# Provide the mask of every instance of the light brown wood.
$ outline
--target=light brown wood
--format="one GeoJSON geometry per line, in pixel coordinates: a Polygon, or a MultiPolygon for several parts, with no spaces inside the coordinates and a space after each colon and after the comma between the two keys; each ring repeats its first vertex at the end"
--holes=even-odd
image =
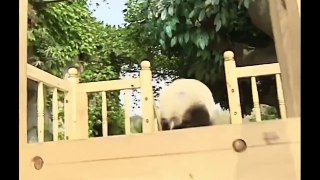
{"type": "Polygon", "coordinates": [[[69,101],[70,101],[71,97],[71,92],[65,92],[64,95],[64,139],[67,140],[69,139],[69,135],[71,130],[71,105],[69,101]]]}
{"type": "Polygon", "coordinates": [[[253,102],[253,106],[255,114],[255,119],[257,122],[261,122],[261,113],[259,101],[259,96],[256,82],[256,78],[255,77],[251,77],[251,82],[253,102]]]}
{"type": "Polygon", "coordinates": [[[42,170],[35,170],[30,164],[28,171],[30,179],[39,180],[45,177],[58,180],[63,179],[117,179],[121,178],[156,179],[183,179],[191,174],[198,179],[213,179],[236,180],[261,179],[288,180],[298,179],[295,170],[299,170],[300,166],[299,152],[300,136],[300,118],[284,120],[274,120],[258,123],[249,123],[241,125],[224,125],[180,130],[168,132],[160,132],[151,134],[107,137],[82,140],[51,142],[43,144],[31,144],[25,149],[29,158],[37,155],[43,158],[45,162],[42,170]],[[234,152],[232,148],[232,142],[239,138],[245,139],[248,147],[246,151],[241,153],[234,152]],[[223,138],[216,138],[223,134],[223,138]],[[69,173],[56,173],[63,171],[69,173]]]}
{"type": "Polygon", "coordinates": [[[53,131],[52,129],[53,135],[53,141],[58,141],[58,134],[59,124],[59,120],[58,113],[59,115],[58,96],[58,89],[56,88],[53,89],[52,105],[52,109],[53,119],[52,125],[53,131]]]}
{"type": "Polygon", "coordinates": [[[283,92],[282,83],[280,74],[276,74],[276,82],[277,92],[278,100],[279,104],[280,114],[281,119],[283,119],[287,118],[287,116],[285,104],[283,92]]]}
{"type": "Polygon", "coordinates": [[[285,0],[279,1],[269,0],[269,5],[274,38],[278,61],[280,64],[281,72],[282,74],[284,97],[286,103],[287,117],[300,117],[301,95],[301,69],[300,71],[301,63],[301,37],[300,35],[301,21],[299,13],[299,8],[298,1],[285,0]]]}
{"type": "Polygon", "coordinates": [[[88,97],[87,93],[79,91],[77,91],[77,95],[78,99],[77,98],[78,108],[77,110],[78,114],[78,120],[77,125],[78,123],[77,131],[78,135],[77,136],[78,139],[85,139],[89,137],[89,118],[88,105],[89,107],[88,101],[88,97]]]}
{"type": "Polygon", "coordinates": [[[37,103],[37,125],[38,137],[38,141],[39,143],[44,142],[44,118],[45,120],[44,113],[44,106],[45,108],[44,101],[44,87],[43,82],[39,82],[38,85],[38,93],[37,98],[38,96],[37,103]]]}
{"type": "Polygon", "coordinates": [[[29,173],[27,168],[28,164],[28,158],[24,149],[27,144],[27,20],[28,0],[19,0],[19,179],[21,180],[28,179],[28,173],[29,173]]]}
{"type": "Polygon", "coordinates": [[[104,137],[108,136],[108,124],[107,109],[107,104],[106,93],[104,90],[102,93],[102,127],[103,135],[104,137]]]}
{"type": "Polygon", "coordinates": [[[64,91],[69,91],[70,87],[70,84],[66,81],[50,74],[35,67],[31,65],[27,64],[27,76],[28,78],[37,82],[42,82],[46,85],[50,87],[55,87],[59,89],[57,90],[64,91]]]}
{"type": "Polygon", "coordinates": [[[240,98],[237,75],[237,70],[234,57],[234,53],[231,51],[226,51],[224,54],[224,60],[225,72],[227,89],[229,106],[230,112],[231,124],[242,124],[242,115],[240,103],[240,98]]]}
{"type": "Polygon", "coordinates": [[[154,99],[152,85],[152,79],[151,66],[149,61],[142,61],[141,64],[140,78],[141,88],[142,109],[142,116],[143,120],[142,121],[142,125],[143,133],[150,133],[155,132],[155,126],[154,116],[155,118],[154,111],[154,99]]]}
{"type": "Polygon", "coordinates": [[[131,126],[130,120],[132,107],[131,95],[132,91],[130,90],[124,90],[124,96],[125,96],[124,100],[125,104],[124,102],[125,116],[125,134],[131,134],[131,130],[130,126],[131,126]]]}
{"type": "Polygon", "coordinates": [[[256,117],[256,121],[261,122],[261,114],[259,102],[259,96],[256,81],[256,77],[270,75],[276,75],[276,81],[277,91],[280,108],[280,114],[282,119],[287,117],[286,113],[285,104],[283,97],[282,83],[280,73],[281,75],[279,63],[265,64],[261,65],[257,65],[242,67],[236,67],[233,51],[226,51],[224,54],[226,79],[228,94],[229,105],[231,122],[238,124],[242,123],[240,100],[239,94],[238,79],[240,78],[251,77],[251,85],[253,101],[254,108],[254,112],[256,117]],[[240,115],[236,114],[240,111],[240,115]]]}
{"type": "Polygon", "coordinates": [[[89,93],[93,92],[110,91],[121,90],[126,89],[130,89],[139,88],[140,86],[140,80],[138,79],[123,80],[125,79],[121,80],[115,80],[105,81],[95,82],[83,83],[79,84],[79,90],[85,92],[89,93]]]}
{"type": "Polygon", "coordinates": [[[279,63],[274,63],[270,64],[256,65],[252,66],[238,67],[236,69],[236,77],[241,78],[249,77],[253,77],[269,75],[276,74],[280,73],[280,68],[279,63]]]}

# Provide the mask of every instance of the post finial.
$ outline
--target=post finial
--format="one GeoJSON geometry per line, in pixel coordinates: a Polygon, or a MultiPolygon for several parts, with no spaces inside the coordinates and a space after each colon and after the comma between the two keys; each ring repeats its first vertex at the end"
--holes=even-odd
{"type": "Polygon", "coordinates": [[[225,51],[224,54],[224,60],[227,61],[234,60],[234,53],[231,51],[225,51]]]}
{"type": "Polygon", "coordinates": [[[72,68],[68,69],[69,78],[70,77],[74,77],[78,76],[78,70],[75,68],[72,68]]]}
{"type": "Polygon", "coordinates": [[[150,69],[151,65],[149,61],[142,61],[141,64],[141,68],[144,69],[150,69]]]}

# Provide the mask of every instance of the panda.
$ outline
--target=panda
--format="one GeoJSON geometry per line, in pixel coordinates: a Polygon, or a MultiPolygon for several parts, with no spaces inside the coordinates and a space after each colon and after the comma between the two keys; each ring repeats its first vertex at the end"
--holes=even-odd
{"type": "Polygon", "coordinates": [[[197,80],[193,79],[177,79],[168,86],[164,88],[160,94],[159,98],[160,126],[160,130],[164,131],[166,130],[181,129],[195,127],[214,125],[214,107],[215,103],[211,92],[207,86],[201,82],[197,80]]]}

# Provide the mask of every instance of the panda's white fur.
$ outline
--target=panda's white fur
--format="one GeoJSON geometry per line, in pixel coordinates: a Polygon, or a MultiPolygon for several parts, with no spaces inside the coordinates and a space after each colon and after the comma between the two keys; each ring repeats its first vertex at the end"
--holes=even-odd
{"type": "Polygon", "coordinates": [[[201,82],[197,80],[193,79],[177,79],[168,86],[164,88],[160,94],[159,101],[161,128],[163,130],[179,129],[183,128],[205,126],[214,124],[214,107],[215,103],[211,92],[207,86],[201,82]]]}

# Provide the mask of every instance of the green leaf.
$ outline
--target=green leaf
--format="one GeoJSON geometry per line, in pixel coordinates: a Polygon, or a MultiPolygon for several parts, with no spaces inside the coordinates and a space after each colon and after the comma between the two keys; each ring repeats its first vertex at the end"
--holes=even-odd
{"type": "Polygon", "coordinates": [[[163,11],[161,13],[161,20],[165,20],[167,15],[167,9],[163,9],[163,11]]]}
{"type": "Polygon", "coordinates": [[[185,31],[187,32],[184,34],[184,37],[185,43],[189,43],[188,42],[190,38],[190,36],[189,31],[185,31]]]}
{"type": "Polygon", "coordinates": [[[245,8],[249,9],[247,8],[249,8],[250,0],[244,0],[244,4],[245,8]]]}
{"type": "Polygon", "coordinates": [[[212,4],[215,5],[219,5],[220,1],[221,0],[212,0],[212,4]]]}
{"type": "Polygon", "coordinates": [[[177,41],[177,37],[175,35],[171,40],[171,44],[170,42],[171,47],[175,46],[177,41]]]}
{"type": "Polygon", "coordinates": [[[173,16],[174,12],[173,7],[171,4],[168,9],[168,11],[169,15],[173,16]]]}
{"type": "Polygon", "coordinates": [[[220,14],[217,14],[215,17],[214,21],[216,33],[217,32],[220,30],[222,23],[221,25],[220,14]]]}
{"type": "Polygon", "coordinates": [[[192,10],[189,15],[189,17],[190,19],[194,17],[195,13],[195,10],[192,10]]]}
{"type": "Polygon", "coordinates": [[[212,0],[206,0],[205,2],[205,6],[208,6],[212,4],[212,0]]]}
{"type": "Polygon", "coordinates": [[[198,17],[199,21],[202,21],[204,18],[206,14],[205,9],[202,9],[199,15],[199,19],[198,17]]]}
{"type": "Polygon", "coordinates": [[[209,35],[205,32],[201,33],[198,37],[198,43],[201,49],[204,50],[207,45],[208,45],[209,35]]]}
{"type": "Polygon", "coordinates": [[[183,38],[185,37],[181,34],[179,35],[178,36],[178,41],[180,45],[183,45],[183,41],[184,43],[183,38]]]}
{"type": "Polygon", "coordinates": [[[171,26],[166,26],[165,29],[166,33],[170,39],[172,36],[172,31],[171,26]]]}

